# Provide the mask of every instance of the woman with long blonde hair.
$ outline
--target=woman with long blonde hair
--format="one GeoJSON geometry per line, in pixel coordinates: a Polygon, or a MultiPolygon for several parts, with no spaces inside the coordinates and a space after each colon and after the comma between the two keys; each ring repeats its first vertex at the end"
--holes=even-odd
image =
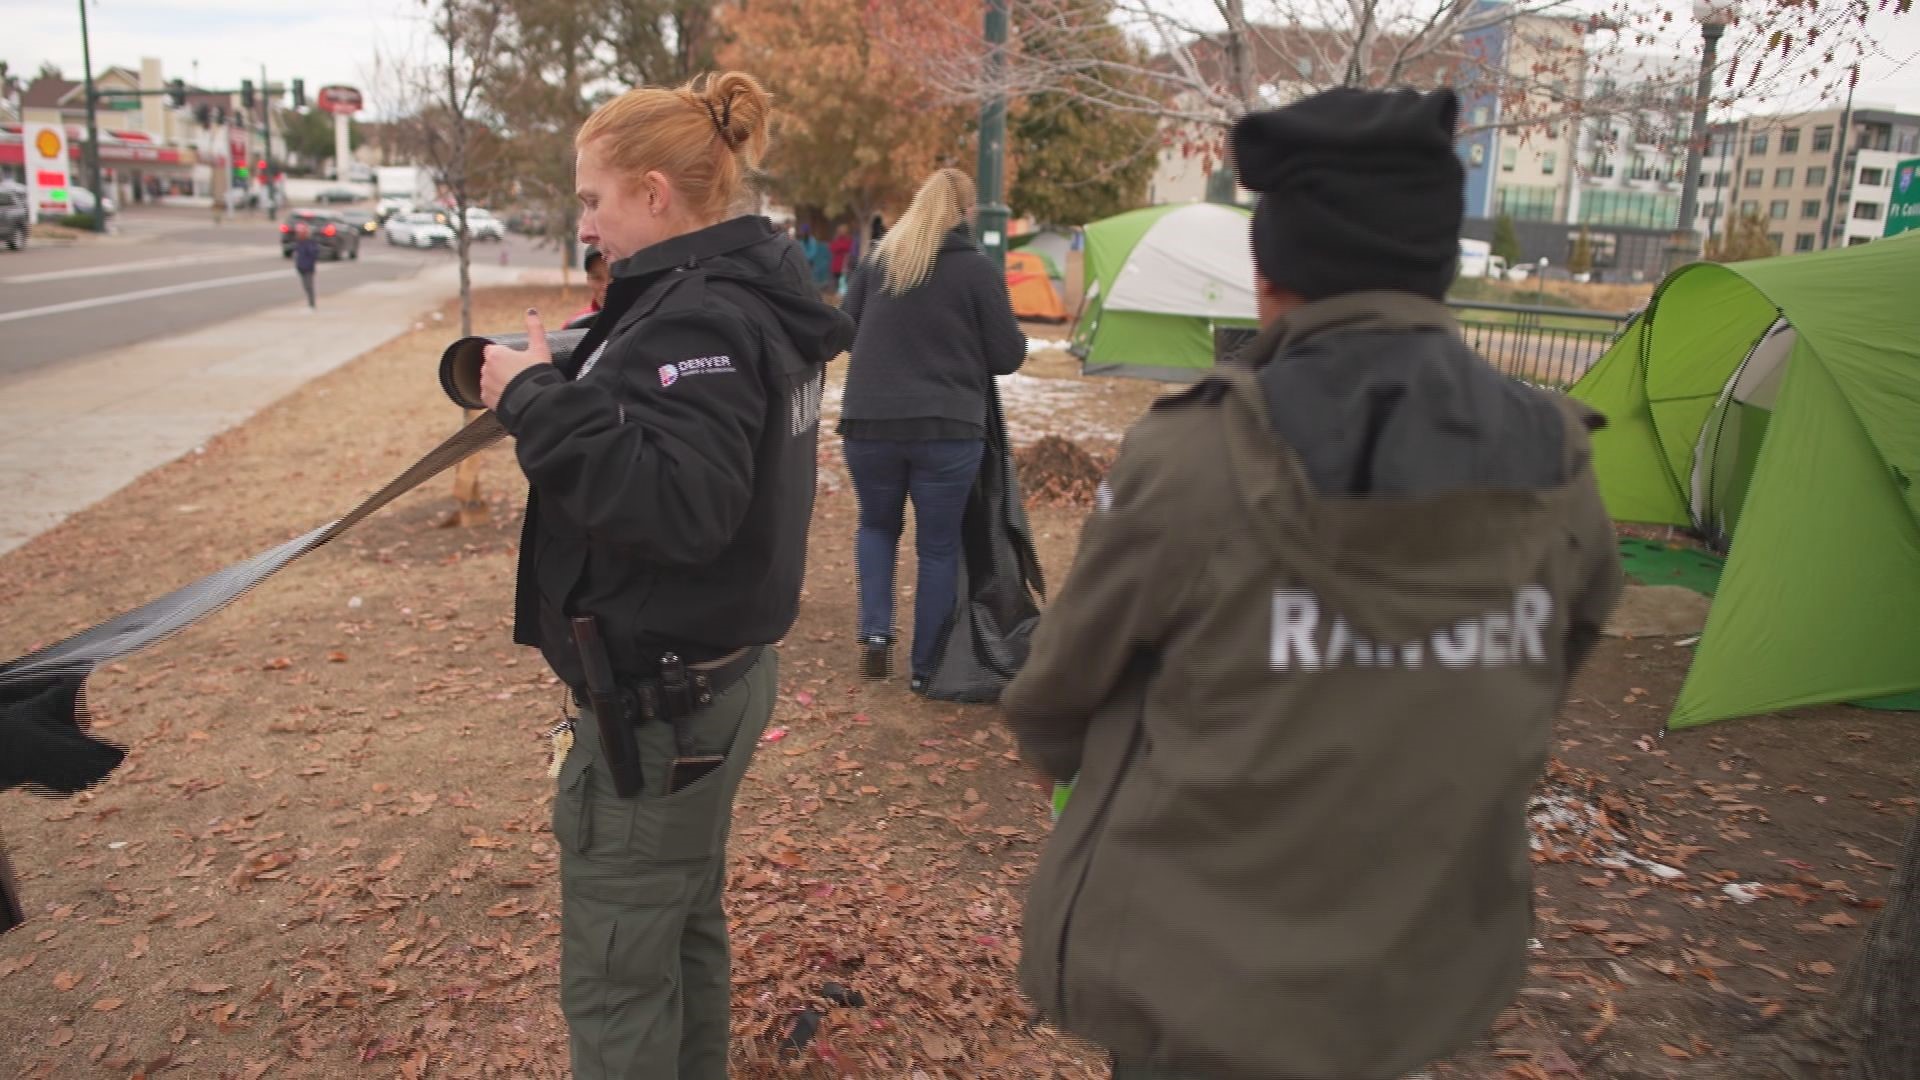
{"type": "Polygon", "coordinates": [[[969,231],[976,192],[972,179],[958,169],[942,168],[925,180],[909,207],[855,272],[843,307],[857,325],[838,428],[858,501],[857,556],[861,674],[874,680],[888,677],[892,669],[895,568],[907,501],[914,505],[918,573],[911,653],[911,690],[923,693],[934,668],[942,631],[955,607],[962,519],[984,449],[988,380],[1018,370],[1027,348],[1012,309],[1003,273],[975,244],[969,231]]]}
{"type": "Polygon", "coordinates": [[[767,146],[770,96],[752,76],[732,71],[675,88],[634,88],[598,107],[576,135],[576,193],[582,205],[578,238],[603,253],[611,274],[604,301],[572,356],[554,364],[538,313],[529,310],[527,348],[487,347],[481,395],[509,433],[529,484],[515,604],[515,642],[537,647],[568,690],[576,718],[555,729],[553,826],[561,879],[561,1006],[570,1030],[571,1075],[579,1080],[725,1080],[729,1041],[729,945],[722,897],[731,806],[772,710],[777,684],[774,648],[796,617],[816,478],[818,414],[826,362],[852,343],[852,322],[818,297],[798,246],[766,218],[742,213],[746,179],[767,146]]]}

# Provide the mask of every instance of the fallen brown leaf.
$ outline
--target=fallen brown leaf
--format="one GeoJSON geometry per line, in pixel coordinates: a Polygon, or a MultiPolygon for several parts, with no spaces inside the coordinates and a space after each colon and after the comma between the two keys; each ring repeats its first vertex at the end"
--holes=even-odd
{"type": "Polygon", "coordinates": [[[125,1004],[124,999],[114,998],[104,998],[95,1002],[92,1006],[93,1011],[100,1012],[110,1012],[118,1009],[125,1004]]]}
{"type": "Polygon", "coordinates": [[[72,1042],[76,1035],[75,1029],[64,1025],[56,1029],[47,1041],[47,1046],[57,1048],[72,1042]]]}
{"type": "Polygon", "coordinates": [[[64,993],[70,991],[79,983],[81,976],[75,972],[63,970],[57,973],[52,981],[56,990],[64,993]]]}
{"type": "Polygon", "coordinates": [[[1692,1060],[1693,1054],[1688,1051],[1674,1045],[1662,1043],[1660,1049],[1664,1055],[1676,1060],[1692,1060]]]}

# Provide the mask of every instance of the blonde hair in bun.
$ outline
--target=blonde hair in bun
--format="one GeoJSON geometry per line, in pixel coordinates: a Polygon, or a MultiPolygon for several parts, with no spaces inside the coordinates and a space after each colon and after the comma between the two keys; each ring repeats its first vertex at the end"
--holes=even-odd
{"type": "Polygon", "coordinates": [[[745,193],[747,178],[764,157],[768,143],[772,97],[752,74],[733,71],[699,77],[677,88],[645,87],[631,89],[598,107],[577,132],[575,146],[583,152],[591,146],[605,165],[635,183],[650,170],[665,173],[696,216],[709,221],[727,217],[745,193]]]}

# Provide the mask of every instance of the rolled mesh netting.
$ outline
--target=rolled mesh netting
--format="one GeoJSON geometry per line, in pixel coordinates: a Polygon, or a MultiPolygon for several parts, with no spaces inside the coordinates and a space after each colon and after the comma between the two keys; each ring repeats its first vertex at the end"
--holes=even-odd
{"type": "MultiPolygon", "coordinates": [[[[476,418],[341,517],[239,563],[224,568],[158,598],[0,666],[0,723],[20,737],[11,744],[43,759],[9,763],[34,791],[71,794],[105,778],[125,755],[123,750],[96,739],[71,737],[90,727],[84,682],[99,667],[160,643],[229,605],[274,574],[343,533],[410,490],[499,440],[506,432],[489,411],[476,418]]],[[[484,346],[493,343],[524,347],[526,334],[461,338],[443,352],[440,379],[449,397],[464,408],[478,407],[479,372],[484,346]]],[[[17,885],[4,845],[0,841],[0,933],[25,920],[17,885]]],[[[555,363],[571,373],[570,357],[585,331],[550,334],[549,345],[555,363]]]]}
{"type": "MultiPolygon", "coordinates": [[[[61,722],[85,728],[84,681],[99,667],[159,643],[225,607],[286,566],[338,536],[413,488],[500,439],[506,433],[490,411],[476,418],[340,518],[87,629],[0,666],[0,723],[61,722]]],[[[442,352],[439,379],[449,398],[464,408],[478,408],[479,374],[485,345],[494,343],[523,348],[528,337],[522,333],[461,338],[442,352]]],[[[572,355],[586,331],[567,331],[548,335],[553,363],[570,372],[572,355]]]]}
{"type": "MultiPolygon", "coordinates": [[[[505,433],[492,413],[487,413],[472,421],[344,516],[237,564],[228,566],[145,604],[0,666],[0,705],[21,707],[30,699],[44,699],[47,688],[81,684],[100,665],[113,662],[161,642],[223,608],[299,558],[325,544],[408,491],[497,440],[505,433]]],[[[83,720],[84,709],[75,709],[74,721],[83,720]]],[[[24,719],[9,713],[9,721],[24,719]]]]}

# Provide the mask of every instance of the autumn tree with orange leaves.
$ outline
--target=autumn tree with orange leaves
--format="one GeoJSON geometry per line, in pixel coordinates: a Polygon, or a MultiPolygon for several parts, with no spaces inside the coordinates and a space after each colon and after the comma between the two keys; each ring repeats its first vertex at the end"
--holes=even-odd
{"type": "Polygon", "coordinates": [[[766,164],[770,192],[800,210],[864,222],[878,210],[903,208],[920,182],[935,168],[954,165],[971,170],[975,128],[972,108],[936,102],[918,72],[875,43],[871,13],[863,0],[757,0],[725,9],[722,18],[729,41],[720,54],[721,66],[748,71],[760,78],[775,96],[774,143],[766,164]]]}

